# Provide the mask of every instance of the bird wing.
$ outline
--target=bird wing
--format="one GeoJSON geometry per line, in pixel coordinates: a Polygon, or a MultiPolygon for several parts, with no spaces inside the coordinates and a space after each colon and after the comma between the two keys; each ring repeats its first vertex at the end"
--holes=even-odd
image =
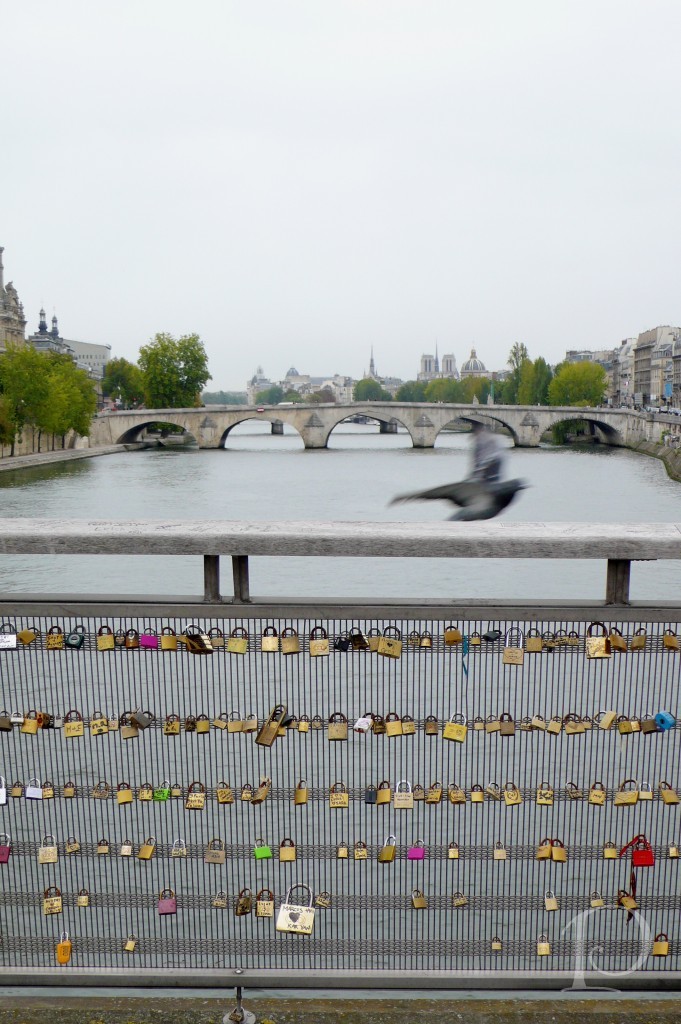
{"type": "Polygon", "coordinates": [[[458,506],[465,507],[483,500],[483,496],[488,495],[488,489],[475,480],[465,480],[418,492],[411,492],[396,496],[389,504],[395,504],[418,500],[430,500],[434,499],[447,500],[458,506]]]}

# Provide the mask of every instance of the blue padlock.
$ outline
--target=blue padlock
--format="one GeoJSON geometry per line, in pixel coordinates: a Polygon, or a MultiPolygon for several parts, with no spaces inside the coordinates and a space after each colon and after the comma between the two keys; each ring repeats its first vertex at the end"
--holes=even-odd
{"type": "Polygon", "coordinates": [[[660,730],[665,731],[672,729],[676,725],[676,721],[670,713],[665,711],[662,711],[655,715],[655,722],[660,730]]]}

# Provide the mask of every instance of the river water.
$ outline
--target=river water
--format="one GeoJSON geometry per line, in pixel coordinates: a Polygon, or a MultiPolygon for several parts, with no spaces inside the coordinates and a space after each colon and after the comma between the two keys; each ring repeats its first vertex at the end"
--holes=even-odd
{"type": "MultiPolygon", "coordinates": [[[[66,517],[94,519],[178,519],[394,521],[422,522],[444,520],[452,511],[442,501],[389,506],[389,499],[400,492],[434,486],[465,477],[469,463],[470,437],[455,433],[441,435],[434,450],[413,450],[408,434],[380,435],[376,426],[343,424],[331,434],[329,449],[305,451],[296,432],[272,437],[268,425],[250,421],[229,434],[227,449],[214,451],[152,449],[0,474],[0,515],[10,517],[66,517]]],[[[251,559],[251,593],[257,596],[460,598],[464,597],[603,599],[605,564],[576,561],[323,559],[251,559]]],[[[681,485],[669,479],[661,462],[626,450],[597,446],[508,450],[507,476],[524,478],[532,485],[497,521],[661,522],[677,520],[681,485]]],[[[64,593],[196,595],[202,592],[202,561],[190,558],[48,557],[40,559],[14,556],[1,559],[0,584],[4,593],[64,593]]],[[[671,597],[681,583],[680,563],[640,563],[632,568],[632,598],[671,597]]],[[[227,563],[223,570],[223,592],[228,595],[232,574],[227,563]]]]}

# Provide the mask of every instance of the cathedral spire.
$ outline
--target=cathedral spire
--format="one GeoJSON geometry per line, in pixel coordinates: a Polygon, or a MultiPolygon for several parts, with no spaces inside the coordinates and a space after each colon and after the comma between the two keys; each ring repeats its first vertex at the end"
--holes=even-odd
{"type": "Polygon", "coordinates": [[[53,338],[57,339],[59,336],[59,331],[57,318],[55,313],[52,318],[52,327],[51,334],[53,338]]]}
{"type": "Polygon", "coordinates": [[[39,330],[39,334],[47,334],[48,332],[45,309],[41,307],[40,311],[39,330]]]}
{"type": "Polygon", "coordinates": [[[372,377],[376,376],[375,370],[375,366],[373,348],[373,344],[371,347],[371,354],[369,371],[369,375],[372,377]]]}

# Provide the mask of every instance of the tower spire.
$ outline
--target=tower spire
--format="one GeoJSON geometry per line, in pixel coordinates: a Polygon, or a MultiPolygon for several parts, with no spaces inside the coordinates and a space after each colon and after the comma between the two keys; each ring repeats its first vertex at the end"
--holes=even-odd
{"type": "Polygon", "coordinates": [[[373,344],[371,347],[371,353],[369,373],[371,377],[375,377],[375,364],[374,359],[373,344]]]}

